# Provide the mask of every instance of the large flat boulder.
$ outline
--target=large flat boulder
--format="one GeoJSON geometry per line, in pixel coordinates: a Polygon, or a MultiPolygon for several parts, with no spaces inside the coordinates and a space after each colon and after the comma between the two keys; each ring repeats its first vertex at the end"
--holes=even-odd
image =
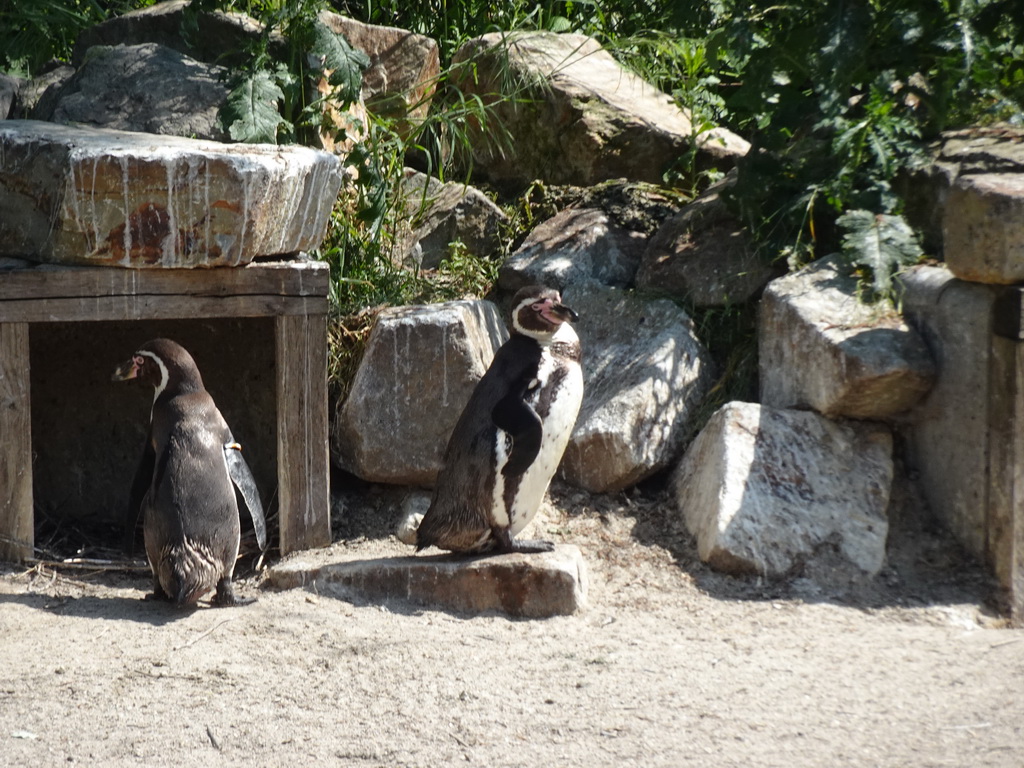
{"type": "Polygon", "coordinates": [[[461,301],[430,305],[384,309],[374,324],[349,394],[336,417],[331,455],[337,464],[361,478],[373,482],[432,486],[442,465],[443,454],[448,438],[479,379],[484,375],[496,351],[509,335],[496,306],[488,301],[461,301]]]}
{"type": "Polygon", "coordinates": [[[406,602],[432,609],[466,614],[499,613],[518,618],[545,618],[576,613],[585,607],[588,588],[587,568],[579,549],[571,545],[561,545],[549,554],[512,554],[479,558],[469,558],[451,555],[425,555],[344,560],[323,564],[319,555],[297,555],[271,568],[268,573],[270,586],[280,589],[308,587],[352,601],[377,603],[406,602]]]}
{"type": "Polygon", "coordinates": [[[35,121],[1,121],[0,126],[0,211],[0,254],[47,262],[143,268],[238,266],[260,256],[295,253],[319,246],[342,181],[339,159],[329,153],[298,146],[223,144],[216,142],[105,129],[88,129],[35,121]]]}
{"type": "Polygon", "coordinates": [[[569,483],[593,492],[620,491],[648,477],[677,460],[701,402],[713,383],[713,365],[708,352],[695,336],[691,319],[684,311],[668,300],[645,300],[620,290],[589,284],[568,287],[563,296],[565,303],[579,312],[581,318],[576,325],[583,346],[584,400],[559,471],[569,483]]]}
{"type": "Polygon", "coordinates": [[[780,408],[811,408],[826,416],[865,419],[885,419],[905,411],[921,400],[933,383],[935,371],[931,355],[919,333],[908,325],[887,301],[868,305],[860,299],[856,278],[847,274],[836,257],[828,257],[770,283],[761,299],[758,335],[761,403],[780,408]]]}
{"type": "Polygon", "coordinates": [[[86,127],[105,128],[223,141],[229,138],[220,121],[219,112],[227,99],[226,71],[223,67],[199,61],[168,47],[154,43],[134,45],[96,46],[74,74],[59,87],[47,92],[31,114],[34,119],[86,127]]]}
{"type": "Polygon", "coordinates": [[[750,148],[748,142],[723,128],[697,133],[687,113],[676,106],[672,98],[619,65],[595,39],[583,35],[540,32],[513,33],[495,32],[466,42],[453,57],[455,83],[463,92],[479,97],[492,108],[494,121],[508,132],[510,140],[498,147],[480,126],[470,137],[474,167],[499,186],[522,187],[537,178],[550,183],[588,185],[614,178],[660,183],[666,170],[697,141],[702,166],[729,167],[750,148]]]}
{"type": "Polygon", "coordinates": [[[892,439],[889,429],[865,422],[837,423],[811,412],[775,409],[757,404],[733,402],[720,407],[688,449],[675,474],[673,484],[677,508],[697,541],[699,556],[717,570],[780,577],[807,565],[813,572],[816,561],[826,561],[831,568],[847,575],[876,574],[883,566],[888,528],[887,511],[893,474],[892,439]]]}

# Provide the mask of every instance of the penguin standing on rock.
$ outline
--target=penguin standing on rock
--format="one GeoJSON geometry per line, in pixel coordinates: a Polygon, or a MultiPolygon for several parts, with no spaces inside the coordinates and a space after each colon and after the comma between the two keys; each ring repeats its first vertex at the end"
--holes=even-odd
{"type": "Polygon", "coordinates": [[[521,289],[513,300],[511,334],[475,388],[450,437],[429,507],[415,533],[417,552],[431,545],[457,553],[545,552],[554,549],[548,541],[514,541],[514,537],[533,519],[569,440],[582,401],[583,384],[580,341],[568,321],[577,319],[576,312],[562,304],[559,292],[538,285],[521,289]]]}
{"type": "Polygon", "coordinates": [[[204,385],[192,356],[178,344],[164,338],[147,342],[113,373],[113,381],[136,379],[155,388],[147,441],[132,485],[129,506],[133,524],[142,513],[145,545],[155,584],[153,598],[167,600],[179,607],[193,605],[204,595],[215,589],[214,605],[234,605],[254,602],[236,597],[231,582],[240,542],[239,513],[233,483],[238,487],[249,510],[261,550],[266,544],[265,520],[254,480],[224,419],[204,385]]]}

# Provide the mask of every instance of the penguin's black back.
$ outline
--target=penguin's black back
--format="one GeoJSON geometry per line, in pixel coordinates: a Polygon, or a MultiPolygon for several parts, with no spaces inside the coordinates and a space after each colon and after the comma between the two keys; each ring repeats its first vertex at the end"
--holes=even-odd
{"type": "Polygon", "coordinates": [[[491,527],[490,514],[495,483],[494,450],[498,429],[494,421],[494,411],[506,397],[521,400],[528,386],[536,377],[542,353],[541,345],[532,338],[515,334],[500,347],[486,373],[477,384],[450,437],[443,459],[444,465],[438,476],[431,505],[417,531],[417,550],[443,541],[450,545],[453,535],[465,539],[465,546],[460,548],[471,549],[477,538],[487,534],[491,527]]]}

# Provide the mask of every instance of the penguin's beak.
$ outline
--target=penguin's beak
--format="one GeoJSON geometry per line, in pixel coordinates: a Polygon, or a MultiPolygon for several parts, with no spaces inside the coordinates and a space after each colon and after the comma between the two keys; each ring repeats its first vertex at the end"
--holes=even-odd
{"type": "Polygon", "coordinates": [[[132,379],[138,377],[138,368],[133,358],[123,363],[116,368],[112,375],[112,381],[123,381],[132,379]]]}
{"type": "Polygon", "coordinates": [[[579,318],[578,313],[569,307],[557,302],[550,308],[550,312],[561,321],[569,321],[576,322],[579,318]]]}

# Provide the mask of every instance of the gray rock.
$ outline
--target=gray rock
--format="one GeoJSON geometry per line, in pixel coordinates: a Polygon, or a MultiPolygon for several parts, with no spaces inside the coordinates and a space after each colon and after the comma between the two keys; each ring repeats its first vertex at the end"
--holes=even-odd
{"type": "Polygon", "coordinates": [[[74,75],[75,70],[72,66],[60,65],[38,75],[20,86],[10,117],[12,119],[29,119],[34,111],[40,107],[45,110],[52,109],[52,104],[64,83],[74,75]]]}
{"type": "Polygon", "coordinates": [[[1021,332],[1021,286],[991,286],[959,280],[946,268],[919,266],[905,274],[905,312],[930,345],[937,363],[936,384],[924,401],[909,414],[904,432],[908,466],[915,472],[929,508],[970,554],[986,564],[1004,590],[1016,620],[1024,618],[1024,468],[1024,403],[1022,379],[1024,368],[1024,336],[1021,332]]]}
{"type": "Polygon", "coordinates": [[[719,182],[676,214],[665,221],[646,246],[636,278],[637,287],[655,294],[678,297],[698,307],[719,307],[744,303],[756,296],[778,272],[757,255],[747,232],[729,212],[719,196],[724,184],[719,182]]]}
{"type": "Polygon", "coordinates": [[[992,441],[989,393],[994,392],[991,321],[997,288],[958,280],[946,268],[923,266],[910,269],[902,279],[905,285],[904,312],[929,345],[936,364],[936,381],[930,392],[908,416],[906,438],[908,467],[918,474],[921,489],[930,508],[972,555],[982,560],[988,559],[990,456],[992,441]]]}
{"type": "Polygon", "coordinates": [[[875,575],[884,563],[888,523],[886,514],[893,474],[891,433],[882,426],[856,422],[841,424],[809,412],[780,410],[756,404],[730,402],[717,411],[688,449],[673,478],[676,505],[690,532],[696,537],[700,557],[715,569],[733,573],[756,573],[771,577],[784,576],[803,566],[814,573],[816,562],[824,559],[832,570],[854,578],[858,572],[875,575]]]}
{"type": "MultiPolygon", "coordinates": [[[[72,63],[79,68],[89,55],[89,49],[96,46],[137,45],[147,43],[155,43],[171,48],[188,57],[229,67],[240,66],[244,61],[243,50],[247,44],[255,43],[263,32],[263,25],[247,15],[242,13],[213,10],[200,12],[189,22],[184,14],[190,4],[189,0],[168,0],[148,7],[133,10],[82,30],[76,38],[72,54],[72,63]]],[[[280,35],[274,33],[269,41],[271,52],[280,57],[285,56],[285,42],[280,35]]]]}
{"type": "Polygon", "coordinates": [[[20,90],[24,87],[25,81],[15,77],[0,73],[0,120],[5,120],[14,116],[12,112],[20,90]]]}
{"type": "Polygon", "coordinates": [[[667,300],[645,301],[619,290],[592,285],[569,287],[562,298],[581,315],[576,327],[582,343],[585,384],[583,404],[559,471],[569,483],[596,493],[622,490],[657,472],[678,458],[700,404],[713,382],[711,357],[693,334],[692,322],[685,312],[667,300]]]}
{"type": "Polygon", "coordinates": [[[385,309],[375,322],[349,394],[336,419],[332,455],[338,465],[367,481],[414,485],[432,485],[441,466],[446,442],[473,390],[508,334],[497,308],[488,301],[459,301],[442,304],[385,309]]]}
{"type": "Polygon", "coordinates": [[[857,279],[847,274],[837,257],[828,257],[770,283],[760,303],[759,336],[760,401],[776,408],[811,408],[826,416],[865,419],[887,419],[907,410],[922,399],[934,380],[934,365],[929,350],[918,333],[908,326],[888,302],[865,304],[858,297],[857,279]]]}
{"type": "Polygon", "coordinates": [[[939,141],[933,144],[931,162],[903,171],[894,181],[894,187],[905,200],[905,219],[923,234],[924,246],[940,256],[944,253],[943,230],[949,192],[960,175],[1011,174],[1024,173],[1024,131],[1004,125],[986,127],[975,127],[943,133],[939,141]]]}
{"type": "MultiPolygon", "coordinates": [[[[209,10],[197,14],[193,23],[186,23],[185,11],[190,4],[187,0],[170,0],[111,18],[82,32],[76,40],[73,55],[74,64],[79,65],[85,60],[89,48],[99,45],[158,43],[205,62],[234,68],[244,63],[244,48],[264,35],[263,24],[243,13],[209,10]]],[[[363,74],[363,98],[374,113],[396,118],[423,118],[428,111],[439,72],[438,46],[431,38],[393,27],[369,25],[323,10],[318,17],[334,32],[343,34],[351,45],[367,54],[371,64],[363,74]]],[[[269,53],[279,61],[285,61],[288,55],[287,41],[275,31],[269,38],[269,53]]]]}
{"type": "Polygon", "coordinates": [[[496,256],[500,248],[500,226],[508,220],[503,211],[481,191],[471,186],[454,182],[445,183],[408,168],[403,181],[400,202],[404,211],[403,219],[409,222],[410,230],[404,240],[400,261],[426,269],[436,269],[450,253],[450,244],[460,242],[471,255],[488,258],[496,256]]]}
{"type": "Polygon", "coordinates": [[[164,46],[147,43],[141,45],[92,48],[80,67],[54,94],[43,99],[32,114],[34,119],[87,126],[223,141],[228,138],[217,115],[229,92],[223,81],[224,68],[195,60],[164,46]]]}
{"type": "Polygon", "coordinates": [[[111,130],[78,128],[34,121],[0,121],[0,207],[0,250],[2,254],[47,262],[134,267],[238,266],[258,256],[295,253],[319,246],[341,183],[340,163],[335,156],[305,147],[231,144],[111,130]]]}
{"type": "Polygon", "coordinates": [[[585,562],[577,547],[563,544],[549,554],[513,554],[471,559],[447,555],[394,557],[366,560],[351,560],[319,565],[318,558],[300,554],[271,568],[268,573],[270,585],[278,589],[307,587],[348,600],[391,603],[396,602],[411,603],[433,609],[474,615],[495,612],[518,618],[543,618],[574,614],[586,606],[588,579],[585,562]]]}
{"type": "Polygon", "coordinates": [[[604,211],[591,208],[564,210],[536,227],[500,268],[498,284],[502,290],[511,293],[530,284],[543,284],[561,291],[570,285],[591,281],[610,286],[627,287],[632,285],[646,240],[641,234],[617,225],[604,211]]]}
{"type": "Polygon", "coordinates": [[[367,24],[324,10],[319,17],[334,32],[342,34],[353,47],[366,53],[370,60],[370,65],[363,73],[362,96],[367,108],[375,114],[398,119],[421,119],[428,113],[440,70],[438,45],[432,38],[399,28],[367,24]]]}
{"type": "MultiPolygon", "coordinates": [[[[485,35],[465,43],[453,57],[455,83],[463,92],[487,98],[496,92],[519,100],[493,104],[494,118],[511,136],[507,145],[498,146],[481,131],[471,135],[472,165],[495,184],[519,188],[538,178],[550,183],[590,185],[606,179],[619,178],[660,183],[664,172],[692,146],[694,130],[688,115],[677,107],[670,97],[621,67],[594,39],[582,35],[535,32],[510,34],[502,32],[485,35]]],[[[698,136],[702,164],[729,167],[748,150],[749,143],[724,129],[717,128],[698,136]]]]}
{"type": "Polygon", "coordinates": [[[945,262],[954,275],[963,280],[992,284],[1011,284],[1024,281],[1024,172],[1008,174],[961,175],[950,189],[944,217],[945,262]]]}

